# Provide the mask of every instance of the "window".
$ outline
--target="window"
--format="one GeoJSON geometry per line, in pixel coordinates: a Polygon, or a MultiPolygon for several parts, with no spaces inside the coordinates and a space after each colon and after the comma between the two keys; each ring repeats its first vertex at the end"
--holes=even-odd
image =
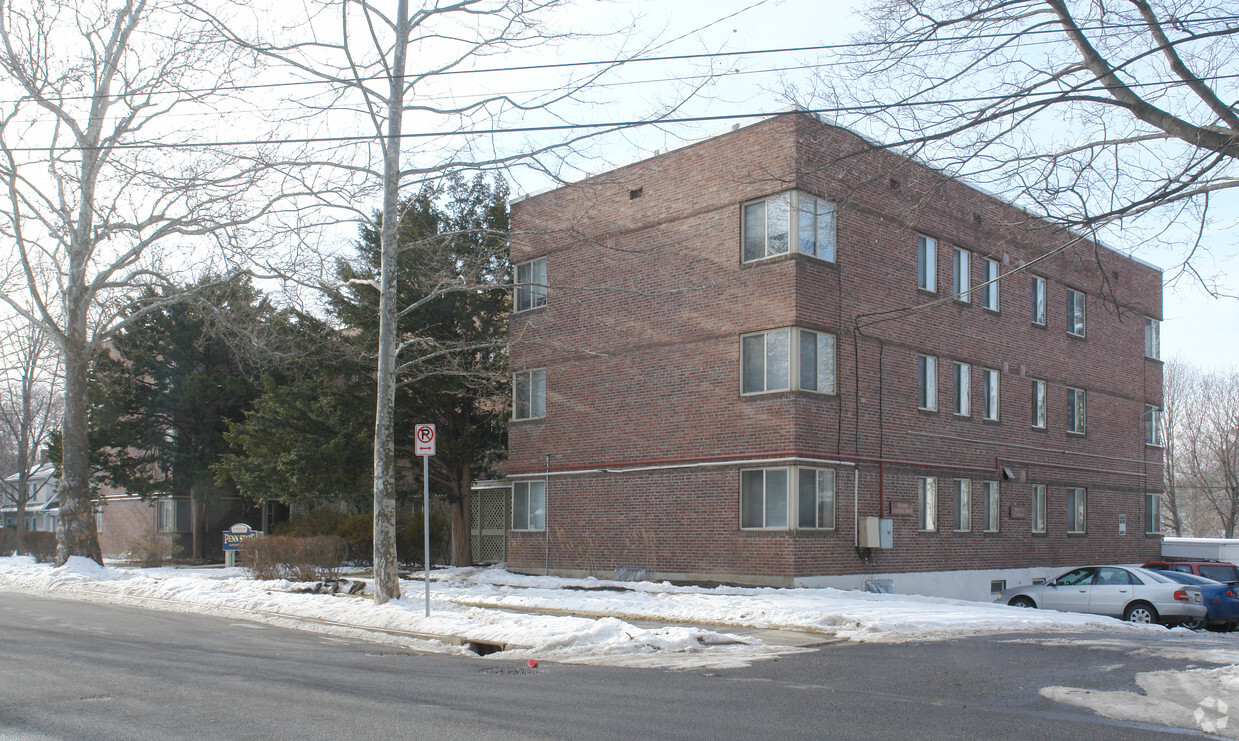
{"type": "Polygon", "coordinates": [[[1145,441],[1146,445],[1156,446],[1160,447],[1163,443],[1162,432],[1162,410],[1155,406],[1150,405],[1146,405],[1144,418],[1145,434],[1145,441]]]}
{"type": "Polygon", "coordinates": [[[545,531],[545,515],[546,483],[542,481],[530,481],[528,482],[514,482],[513,487],[513,499],[512,530],[517,531],[545,531]]]}
{"type": "Polygon", "coordinates": [[[1046,533],[1046,489],[1045,485],[1033,485],[1032,489],[1031,508],[1031,531],[1034,533],[1046,533]]]}
{"type": "Polygon", "coordinates": [[[1068,304],[1067,308],[1068,324],[1068,333],[1075,336],[1081,337],[1085,337],[1085,297],[1083,293],[1068,288],[1068,304]]]}
{"type": "Polygon", "coordinates": [[[783,328],[741,336],[741,393],[746,394],[795,389],[831,394],[835,393],[835,336],[798,328],[783,328]]]}
{"type": "Polygon", "coordinates": [[[1084,435],[1086,430],[1085,407],[1086,398],[1084,389],[1067,388],[1067,416],[1068,420],[1067,429],[1069,433],[1084,435]]]}
{"type": "Polygon", "coordinates": [[[918,236],[917,265],[917,285],[919,289],[932,292],[936,292],[936,240],[930,237],[918,236]]]}
{"type": "Polygon", "coordinates": [[[954,482],[954,502],[955,510],[954,531],[959,532],[965,532],[971,530],[971,480],[957,479],[954,482]]]}
{"type": "Polygon", "coordinates": [[[1086,501],[1086,490],[1082,488],[1073,488],[1068,491],[1068,508],[1067,517],[1069,533],[1085,533],[1086,501]]]}
{"type": "Polygon", "coordinates": [[[1045,381],[1037,380],[1032,380],[1032,387],[1031,410],[1031,425],[1033,428],[1044,429],[1046,426],[1046,385],[1045,381]]]}
{"type": "Polygon", "coordinates": [[[1037,276],[1032,276],[1032,323],[1038,325],[1044,326],[1046,324],[1045,293],[1045,280],[1037,276]]]}
{"type": "Polygon", "coordinates": [[[789,468],[773,468],[769,469],[746,470],[741,472],[741,529],[785,529],[789,527],[788,504],[789,468]]]}
{"type": "Polygon", "coordinates": [[[514,420],[545,418],[546,386],[545,368],[514,373],[514,420]]]}
{"type": "Polygon", "coordinates": [[[741,471],[741,484],[740,511],[742,529],[835,529],[835,470],[795,467],[745,470],[741,471]],[[789,507],[789,493],[796,492],[794,520],[789,507]]]}
{"type": "Polygon", "coordinates": [[[1145,494],[1145,532],[1148,534],[1157,534],[1161,532],[1160,514],[1161,502],[1161,494],[1157,493],[1145,494]]]}
{"type": "Polygon", "coordinates": [[[930,532],[936,531],[936,477],[920,477],[918,481],[918,530],[930,532]]]}
{"type": "Polygon", "coordinates": [[[157,531],[165,533],[176,533],[187,532],[191,531],[190,501],[186,499],[163,498],[156,502],[157,512],[157,531]]]}
{"type": "Polygon", "coordinates": [[[956,247],[953,254],[953,265],[954,271],[953,292],[957,300],[964,302],[970,302],[970,252],[956,247]]]}
{"type": "Polygon", "coordinates": [[[984,532],[997,532],[999,528],[999,484],[995,481],[987,481],[982,483],[984,488],[983,497],[983,519],[982,528],[984,532]]]}
{"type": "Polygon", "coordinates": [[[928,356],[918,356],[918,395],[917,400],[918,408],[925,410],[937,410],[936,358],[928,356]]]}
{"type": "Polygon", "coordinates": [[[983,262],[983,276],[984,284],[982,290],[982,301],[984,308],[995,312],[999,311],[999,261],[987,258],[983,262]]]}
{"type": "Polygon", "coordinates": [[[800,529],[833,529],[835,525],[835,470],[829,469],[797,468],[799,497],[798,502],[798,525],[800,529]]]}
{"type": "Polygon", "coordinates": [[[970,366],[966,364],[953,363],[954,413],[961,416],[970,416],[970,366]]]}
{"type": "Polygon", "coordinates": [[[834,262],[836,244],[835,207],[831,203],[797,191],[792,191],[775,195],[758,202],[746,204],[743,208],[743,260],[746,262],[787,253],[791,244],[795,244],[801,253],[834,262]],[[790,219],[793,212],[797,214],[797,219],[790,219]]]}
{"type": "Polygon", "coordinates": [[[833,262],[835,258],[835,208],[833,204],[802,193],[794,193],[798,201],[799,222],[797,228],[797,242],[801,253],[817,257],[824,260],[833,262]]]}
{"type": "Polygon", "coordinates": [[[547,287],[547,265],[546,258],[540,258],[516,265],[516,283],[514,303],[517,313],[546,305],[547,287]]]}
{"type": "Polygon", "coordinates": [[[983,419],[993,421],[999,420],[999,372],[994,369],[983,369],[983,396],[984,402],[983,419]]]}
{"type": "Polygon", "coordinates": [[[1156,359],[1160,359],[1160,323],[1157,319],[1146,318],[1144,332],[1145,348],[1144,353],[1146,358],[1156,359]]]}

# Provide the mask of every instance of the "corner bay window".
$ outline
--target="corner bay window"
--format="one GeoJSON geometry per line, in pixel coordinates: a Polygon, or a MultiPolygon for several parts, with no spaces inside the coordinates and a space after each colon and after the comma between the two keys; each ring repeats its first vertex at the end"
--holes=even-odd
{"type": "Polygon", "coordinates": [[[800,390],[831,394],[836,392],[835,365],[835,337],[830,334],[792,327],[772,330],[741,336],[741,394],[751,394],[787,390],[800,390]]]}
{"type": "Polygon", "coordinates": [[[1039,380],[1032,380],[1032,387],[1031,412],[1031,427],[1043,430],[1046,426],[1046,382],[1039,380]]]}
{"type": "Polygon", "coordinates": [[[983,532],[997,532],[999,528],[1000,509],[999,498],[999,484],[995,481],[987,481],[982,483],[983,489],[983,519],[982,526],[983,532]]]}
{"type": "Polygon", "coordinates": [[[531,481],[529,482],[514,482],[513,487],[513,498],[512,529],[518,531],[541,531],[545,529],[545,498],[546,490],[544,481],[531,481]]]}
{"type": "Polygon", "coordinates": [[[513,418],[517,420],[541,418],[545,417],[546,385],[545,369],[536,369],[514,373],[514,393],[513,418]]]}
{"type": "Polygon", "coordinates": [[[1032,299],[1031,303],[1032,323],[1036,325],[1044,326],[1046,324],[1045,301],[1045,280],[1037,276],[1032,276],[1032,299]]]}
{"type": "Polygon", "coordinates": [[[922,235],[918,237],[917,254],[917,287],[928,292],[936,292],[936,263],[937,241],[933,238],[922,235]]]}
{"type": "Polygon", "coordinates": [[[516,265],[516,282],[514,302],[515,311],[520,312],[546,305],[547,287],[547,263],[545,258],[540,258],[516,265]]]}
{"type": "Polygon", "coordinates": [[[1068,321],[1067,330],[1070,335],[1081,337],[1085,337],[1085,295],[1081,292],[1068,289],[1068,304],[1067,309],[1068,321]]]}
{"type": "Polygon", "coordinates": [[[779,467],[775,468],[741,470],[740,525],[742,529],[833,529],[835,525],[835,470],[804,467],[779,467]],[[795,501],[788,500],[794,494],[795,501]]]}
{"type": "Polygon", "coordinates": [[[1030,519],[1032,533],[1046,533],[1046,486],[1038,484],[1032,487],[1031,508],[1030,519]]]}
{"type": "Polygon", "coordinates": [[[982,369],[983,415],[984,420],[996,421],[999,419],[999,372],[995,369],[982,369]]]}
{"type": "Polygon", "coordinates": [[[999,311],[999,261],[987,258],[984,262],[982,297],[982,301],[984,308],[995,312],[999,311]]]}
{"type": "Polygon", "coordinates": [[[1155,359],[1160,359],[1160,323],[1157,319],[1145,318],[1144,340],[1145,348],[1144,353],[1146,358],[1155,359]]]}
{"type": "Polygon", "coordinates": [[[936,365],[937,358],[930,356],[917,356],[917,404],[920,409],[932,411],[937,409],[937,388],[936,365]]]}
{"type": "Polygon", "coordinates": [[[1161,533],[1160,511],[1161,507],[1161,494],[1157,493],[1145,494],[1145,532],[1148,534],[1156,534],[1161,533]]]}
{"type": "Polygon", "coordinates": [[[936,493],[936,477],[922,477],[917,480],[918,502],[918,530],[932,532],[937,530],[936,493]]]}
{"type": "Polygon", "coordinates": [[[971,481],[966,479],[955,479],[954,498],[955,512],[954,531],[959,532],[965,532],[971,530],[971,481]]]}
{"type": "Polygon", "coordinates": [[[800,253],[833,262],[835,258],[835,208],[833,204],[799,191],[792,191],[778,194],[756,202],[745,204],[743,208],[743,261],[747,262],[786,253],[793,244],[800,253]]]}
{"type": "Polygon", "coordinates": [[[1161,408],[1151,405],[1146,405],[1144,418],[1145,438],[1146,445],[1162,447],[1163,438],[1162,435],[1162,429],[1163,421],[1161,408]]]}

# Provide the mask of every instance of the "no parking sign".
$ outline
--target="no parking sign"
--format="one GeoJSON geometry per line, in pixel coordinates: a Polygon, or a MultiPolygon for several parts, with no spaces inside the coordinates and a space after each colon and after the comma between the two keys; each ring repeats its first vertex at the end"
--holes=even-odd
{"type": "Polygon", "coordinates": [[[434,424],[415,424],[415,455],[420,456],[436,456],[436,433],[434,424]]]}

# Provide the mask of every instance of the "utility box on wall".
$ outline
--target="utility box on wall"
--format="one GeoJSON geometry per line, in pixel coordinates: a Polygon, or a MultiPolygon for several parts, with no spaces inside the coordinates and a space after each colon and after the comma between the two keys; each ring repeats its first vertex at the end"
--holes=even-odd
{"type": "Polygon", "coordinates": [[[893,547],[893,518],[863,517],[858,520],[858,548],[870,548],[889,549],[893,547]]]}

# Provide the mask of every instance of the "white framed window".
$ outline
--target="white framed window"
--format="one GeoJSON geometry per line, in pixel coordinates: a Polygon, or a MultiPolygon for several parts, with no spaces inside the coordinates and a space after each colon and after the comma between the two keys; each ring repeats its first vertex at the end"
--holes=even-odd
{"type": "Polygon", "coordinates": [[[547,263],[545,257],[518,264],[516,268],[516,281],[514,301],[515,312],[520,312],[544,306],[546,302],[547,292],[547,263]]]}
{"type": "Polygon", "coordinates": [[[1046,297],[1045,293],[1046,287],[1045,280],[1038,276],[1032,276],[1032,282],[1031,319],[1033,324],[1043,326],[1046,324],[1046,297]]]}
{"type": "Polygon", "coordinates": [[[959,532],[965,532],[971,530],[971,481],[966,479],[954,479],[954,505],[955,509],[954,520],[954,531],[959,532]]]}
{"type": "Polygon", "coordinates": [[[765,469],[741,470],[740,517],[741,529],[788,529],[790,520],[788,503],[790,468],[771,468],[765,469]]]}
{"type": "Polygon", "coordinates": [[[1085,337],[1085,294],[1069,288],[1067,294],[1067,311],[1068,321],[1067,330],[1072,336],[1085,337]]]}
{"type": "Polygon", "coordinates": [[[1030,520],[1031,524],[1031,532],[1036,533],[1046,533],[1046,485],[1034,484],[1032,488],[1030,520]]]}
{"type": "Polygon", "coordinates": [[[799,191],[790,191],[771,196],[762,200],[745,204],[742,209],[743,261],[748,262],[787,253],[793,243],[800,253],[831,262],[835,261],[836,239],[835,205],[831,203],[799,191]]]}
{"type": "Polygon", "coordinates": [[[830,394],[836,393],[836,344],[834,335],[793,327],[765,331],[741,336],[741,394],[752,394],[795,389],[830,394]]]}
{"type": "Polygon", "coordinates": [[[157,519],[157,531],[163,533],[178,533],[191,532],[191,521],[190,500],[178,498],[162,498],[156,501],[157,519]]]}
{"type": "Polygon", "coordinates": [[[546,485],[545,481],[513,482],[512,517],[512,531],[545,531],[546,485]]]}
{"type": "Polygon", "coordinates": [[[1046,381],[1033,379],[1031,389],[1031,427],[1038,429],[1046,429],[1046,381]]]}
{"type": "Polygon", "coordinates": [[[741,470],[740,523],[742,529],[765,530],[830,530],[835,528],[836,513],[835,470],[802,466],[741,470]]]}
{"type": "Polygon", "coordinates": [[[937,375],[936,371],[937,357],[918,355],[918,378],[917,382],[918,393],[917,402],[920,409],[933,411],[937,409],[937,375]]]}
{"type": "Polygon", "coordinates": [[[830,262],[835,261],[836,237],[835,208],[834,204],[800,192],[794,192],[793,197],[797,202],[797,211],[799,216],[795,238],[800,252],[830,262]]]}
{"type": "Polygon", "coordinates": [[[983,532],[995,532],[999,531],[1000,511],[1000,491],[998,481],[987,481],[982,483],[983,487],[983,517],[982,528],[983,532]]]}
{"type": "Polygon", "coordinates": [[[1160,359],[1160,323],[1157,319],[1146,318],[1144,330],[1144,351],[1145,357],[1153,359],[1160,359]]]}
{"type": "Polygon", "coordinates": [[[999,372],[994,369],[983,369],[982,373],[984,406],[983,411],[983,419],[993,421],[999,420],[999,402],[1000,398],[999,385],[999,372]]]}
{"type": "Polygon", "coordinates": [[[1085,390],[1081,389],[1068,387],[1067,392],[1067,432],[1075,434],[1086,434],[1086,397],[1085,390]]]}
{"type": "Polygon", "coordinates": [[[1067,500],[1068,508],[1067,517],[1068,525],[1067,529],[1069,533],[1084,533],[1086,528],[1086,490],[1082,488],[1073,488],[1068,490],[1068,496],[1067,500]]]}
{"type": "Polygon", "coordinates": [[[1144,417],[1145,435],[1145,445],[1161,447],[1163,445],[1162,428],[1162,410],[1155,406],[1146,404],[1144,417]]]}
{"type": "Polygon", "coordinates": [[[835,471],[831,469],[803,468],[796,469],[798,481],[798,513],[797,524],[800,529],[834,529],[836,516],[835,471]]]}
{"type": "Polygon", "coordinates": [[[970,302],[970,253],[965,249],[955,248],[953,252],[953,292],[957,300],[965,303],[970,302]]]}
{"type": "Polygon", "coordinates": [[[513,419],[519,420],[545,418],[546,414],[546,380],[545,369],[534,369],[515,373],[513,382],[514,392],[513,419]]]}
{"type": "Polygon", "coordinates": [[[998,312],[1000,304],[999,299],[999,261],[987,257],[983,263],[983,275],[982,302],[985,309],[998,312]]]}
{"type": "Polygon", "coordinates": [[[917,482],[918,500],[918,529],[925,532],[933,532],[937,530],[936,491],[936,477],[920,477],[917,482]]]}
{"type": "Polygon", "coordinates": [[[961,363],[953,363],[954,414],[962,416],[970,416],[971,412],[970,405],[970,365],[961,363]]]}
{"type": "Polygon", "coordinates": [[[936,293],[936,262],[937,240],[923,235],[919,235],[917,251],[917,287],[922,290],[936,293]]]}
{"type": "Polygon", "coordinates": [[[1161,523],[1161,501],[1162,495],[1158,493],[1145,494],[1145,532],[1148,534],[1158,534],[1162,532],[1161,523]]]}

